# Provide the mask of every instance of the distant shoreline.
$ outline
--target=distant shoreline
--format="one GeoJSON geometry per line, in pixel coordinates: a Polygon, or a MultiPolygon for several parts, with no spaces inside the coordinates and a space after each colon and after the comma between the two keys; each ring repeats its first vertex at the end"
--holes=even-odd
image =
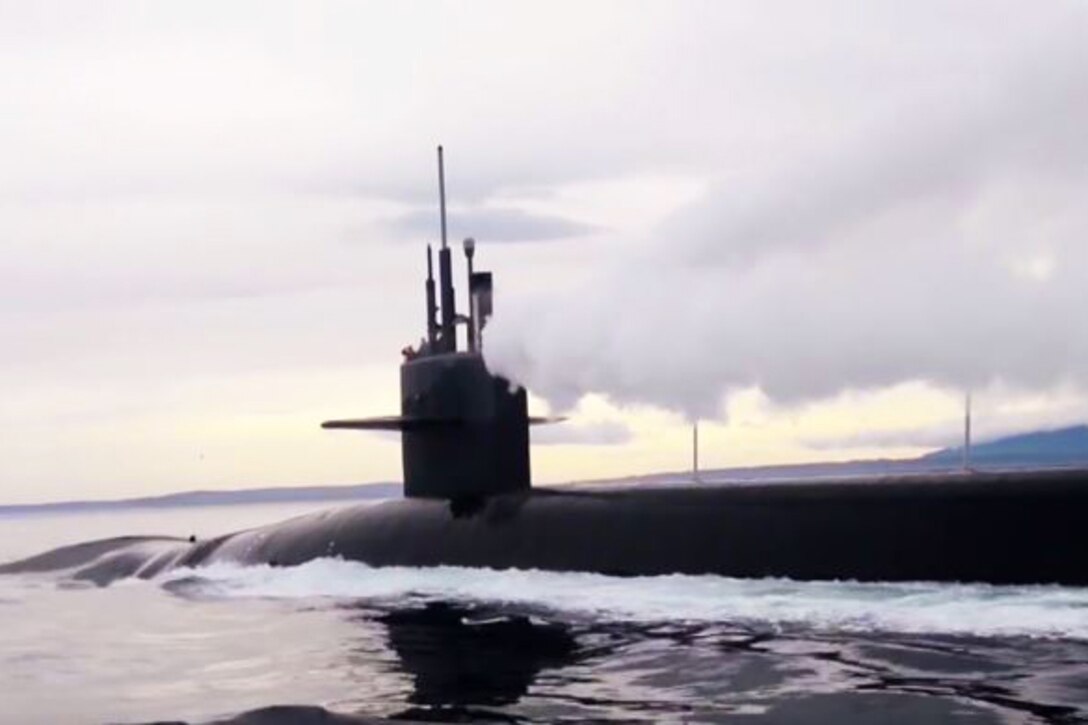
{"type": "Polygon", "coordinates": [[[140,508],[167,508],[193,506],[247,505],[265,503],[284,503],[327,502],[380,499],[400,496],[401,483],[378,482],[366,484],[329,485],[257,488],[215,491],[209,490],[189,491],[158,496],[123,499],[69,501],[6,505],[0,505],[0,516],[24,513],[75,512],[104,511],[140,508]]]}
{"type": "MultiPolygon", "coordinates": [[[[201,490],[127,499],[74,501],[0,505],[0,516],[16,514],[103,511],[143,508],[280,503],[363,501],[401,497],[402,484],[398,482],[376,482],[360,484],[272,487],[215,491],[201,490]]],[[[897,475],[946,471],[960,466],[961,448],[944,448],[914,459],[884,459],[755,466],[702,470],[699,477],[703,481],[745,481],[834,476],[875,475],[897,475]]],[[[1038,431],[1011,436],[972,446],[971,467],[976,470],[1033,467],[1088,467],[1088,424],[1048,431],[1038,431]]],[[[673,471],[606,479],[569,482],[561,485],[659,484],[686,482],[692,480],[690,471],[673,471]]]]}

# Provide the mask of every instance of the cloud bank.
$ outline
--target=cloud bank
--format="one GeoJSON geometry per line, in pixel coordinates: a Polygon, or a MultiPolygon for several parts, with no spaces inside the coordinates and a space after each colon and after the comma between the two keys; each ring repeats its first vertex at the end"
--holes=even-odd
{"type": "Polygon", "coordinates": [[[629,426],[621,421],[592,421],[579,424],[562,422],[538,427],[532,431],[532,444],[555,445],[620,445],[632,441],[633,433],[629,426]]]}
{"type": "Polygon", "coordinates": [[[605,273],[559,299],[540,297],[497,319],[488,340],[493,365],[564,408],[591,391],[621,402],[651,403],[697,415],[717,415],[724,395],[755,386],[775,401],[788,404],[825,398],[847,389],[872,389],[915,379],[962,390],[998,383],[1028,390],[1088,384],[1088,330],[1080,317],[1088,299],[1088,208],[1082,203],[1088,170],[1088,47],[1082,27],[1059,28],[1022,46],[984,76],[953,87],[903,95],[861,135],[781,163],[775,171],[723,179],[705,197],[651,231],[605,273]]]}

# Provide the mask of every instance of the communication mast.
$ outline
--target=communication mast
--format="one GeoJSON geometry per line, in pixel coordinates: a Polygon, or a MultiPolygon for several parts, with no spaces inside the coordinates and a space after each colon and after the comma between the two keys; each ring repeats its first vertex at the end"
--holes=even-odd
{"type": "Polygon", "coordinates": [[[972,432],[971,427],[972,423],[971,414],[972,397],[970,392],[967,392],[965,398],[964,429],[964,442],[962,452],[962,467],[964,472],[970,472],[971,454],[971,438],[972,432]]]}
{"type": "Polygon", "coordinates": [[[692,477],[695,482],[701,482],[699,463],[699,423],[697,418],[693,423],[692,456],[692,477]]]}

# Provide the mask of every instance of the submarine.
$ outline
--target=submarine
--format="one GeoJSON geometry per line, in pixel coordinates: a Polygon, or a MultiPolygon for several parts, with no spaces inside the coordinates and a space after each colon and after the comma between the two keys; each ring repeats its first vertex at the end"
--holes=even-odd
{"type": "Polygon", "coordinates": [[[908,581],[1088,585],[1088,470],[1052,469],[938,473],[743,482],[701,482],[597,488],[532,486],[529,427],[555,419],[529,417],[525,389],[488,369],[483,340],[493,310],[493,277],[474,268],[475,241],[465,240],[468,310],[457,313],[451,249],[447,241],[443,155],[439,146],[440,241],[436,290],[432,247],[426,248],[425,333],[418,346],[405,347],[400,372],[401,409],[399,416],[325,421],[326,430],[398,430],[402,440],[403,498],[375,503],[362,503],[201,541],[168,537],[121,537],[64,547],[0,567],[0,573],[59,571],[102,585],[127,576],[149,578],[173,567],[197,567],[216,562],[292,566],[320,557],[338,557],[372,566],[514,568],[641,576],[677,574],[805,580],[908,581]],[[463,327],[464,349],[457,342],[463,327]]]}

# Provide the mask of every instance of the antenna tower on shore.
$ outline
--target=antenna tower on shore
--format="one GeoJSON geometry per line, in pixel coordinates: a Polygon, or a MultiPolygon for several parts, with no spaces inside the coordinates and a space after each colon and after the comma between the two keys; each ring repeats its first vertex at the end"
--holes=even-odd
{"type": "Polygon", "coordinates": [[[692,477],[695,482],[701,482],[699,463],[699,430],[698,419],[696,419],[693,425],[693,439],[692,462],[692,477]]]}
{"type": "Polygon", "coordinates": [[[964,431],[964,442],[962,452],[962,467],[965,473],[970,471],[971,457],[971,437],[972,433],[971,429],[972,421],[971,415],[972,397],[970,392],[967,392],[965,398],[964,431]]]}

